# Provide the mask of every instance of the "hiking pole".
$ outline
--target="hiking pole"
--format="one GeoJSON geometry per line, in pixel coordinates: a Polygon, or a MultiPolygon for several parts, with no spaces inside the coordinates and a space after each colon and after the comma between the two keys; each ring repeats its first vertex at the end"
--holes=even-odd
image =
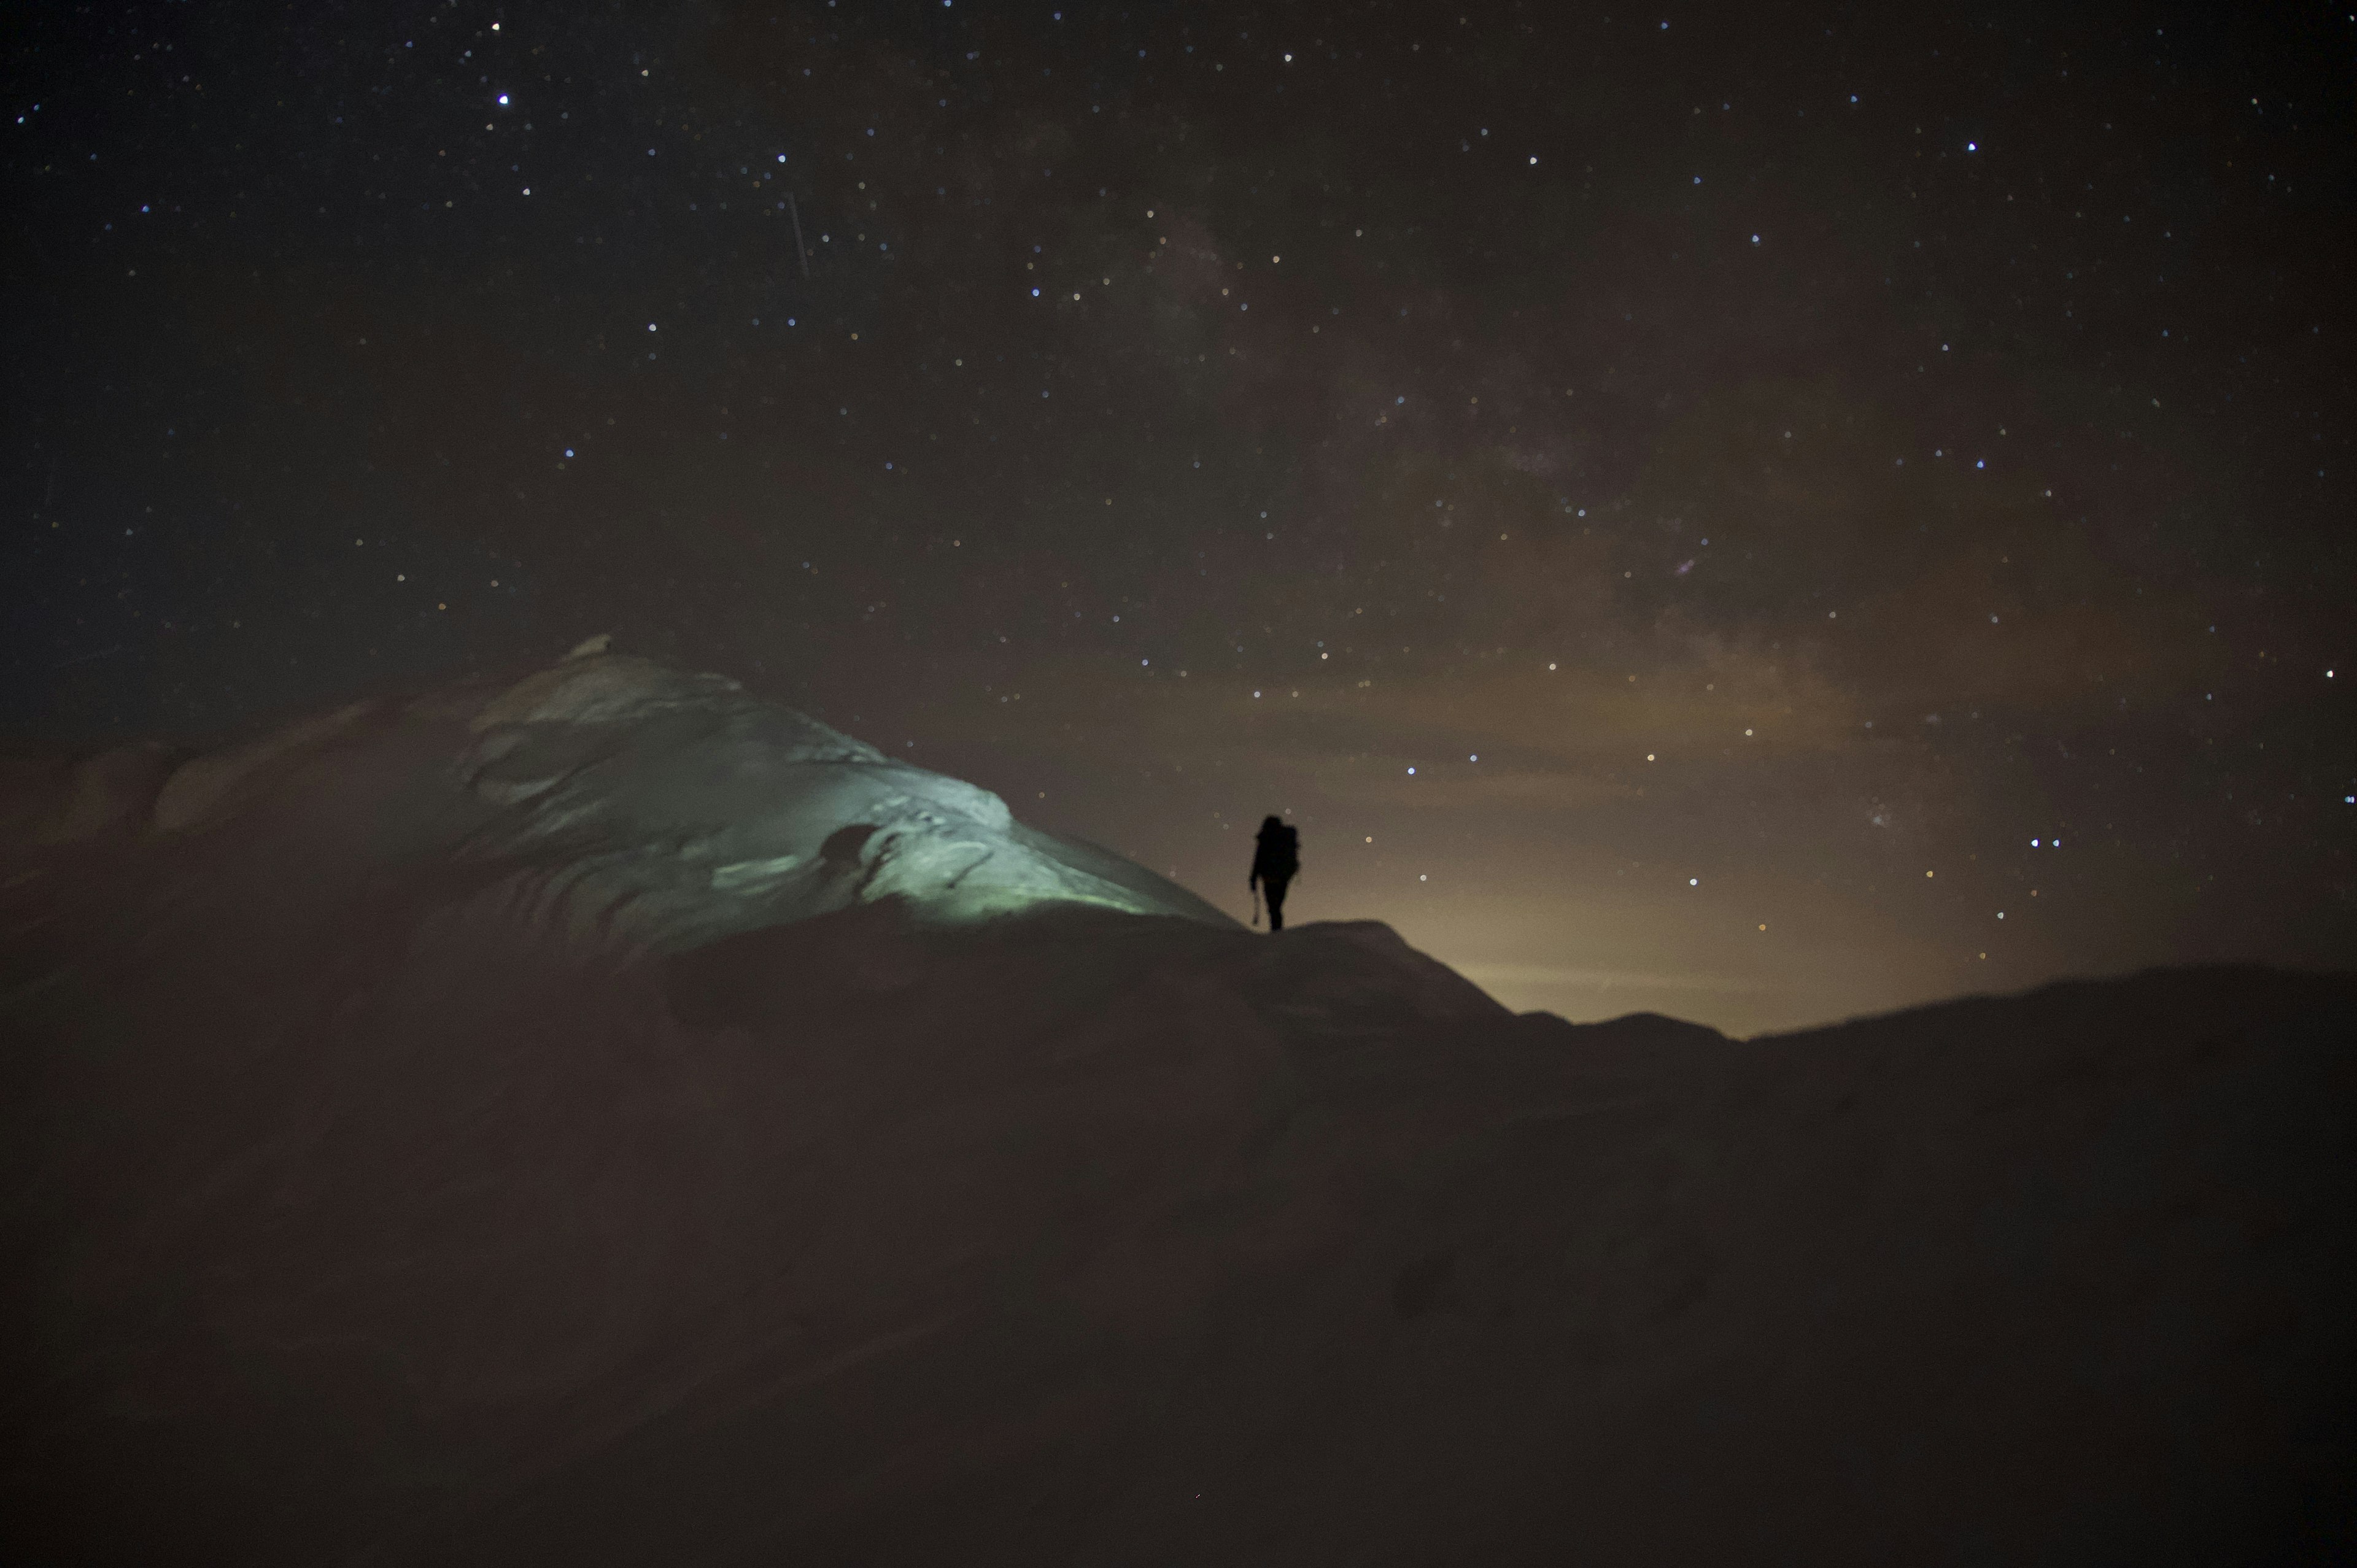
{"type": "Polygon", "coordinates": [[[1261,916],[1259,890],[1256,884],[1252,886],[1253,908],[1252,925],[1256,928],[1259,924],[1261,916]]]}

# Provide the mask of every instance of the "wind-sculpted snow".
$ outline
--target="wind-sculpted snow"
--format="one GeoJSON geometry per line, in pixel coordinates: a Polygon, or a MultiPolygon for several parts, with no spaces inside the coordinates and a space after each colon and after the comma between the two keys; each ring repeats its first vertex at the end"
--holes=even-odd
{"type": "MultiPolygon", "coordinates": [[[[515,901],[574,933],[613,933],[634,944],[672,949],[865,903],[895,900],[918,920],[952,925],[1058,903],[1233,924],[1202,899],[1124,859],[1017,823],[996,794],[897,759],[797,712],[751,697],[735,682],[608,651],[596,639],[562,663],[493,692],[467,687],[406,703],[361,703],[182,763],[160,784],[147,826],[159,834],[199,834],[240,817],[285,810],[273,797],[285,794],[314,812],[339,788],[381,790],[388,773],[409,776],[400,800],[378,803],[369,826],[375,843],[499,872],[479,897],[515,901]]],[[[53,813],[51,838],[104,827],[103,814],[85,803],[53,813]]],[[[128,772],[129,752],[83,772],[98,781],[128,772]]]]}
{"type": "Polygon", "coordinates": [[[591,919],[611,919],[671,948],[884,898],[901,901],[919,919],[954,924],[1054,903],[1232,923],[1200,899],[1135,865],[1020,825],[994,793],[908,764],[791,710],[754,702],[721,677],[682,674],[645,660],[598,653],[529,678],[487,704],[468,724],[476,737],[457,766],[469,789],[503,812],[468,844],[468,854],[525,864],[554,858],[576,882],[571,897],[591,919]]]}

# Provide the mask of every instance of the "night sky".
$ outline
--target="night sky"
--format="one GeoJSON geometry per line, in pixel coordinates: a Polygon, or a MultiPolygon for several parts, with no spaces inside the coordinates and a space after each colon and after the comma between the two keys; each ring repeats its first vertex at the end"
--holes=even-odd
{"type": "Polygon", "coordinates": [[[20,750],[155,734],[207,745],[331,702],[549,661],[585,635],[729,675],[897,753],[999,790],[1023,817],[1124,851],[1244,916],[1251,830],[1270,811],[1299,823],[1305,865],[1290,918],[1383,918],[1511,1004],[1588,1018],[1650,1007],[1747,1032],[2051,977],[2200,959],[2346,964],[2357,947],[2351,347],[2357,19],[2346,8],[1525,5],[480,4],[20,5],[7,26],[5,585],[0,728],[20,750]]]}

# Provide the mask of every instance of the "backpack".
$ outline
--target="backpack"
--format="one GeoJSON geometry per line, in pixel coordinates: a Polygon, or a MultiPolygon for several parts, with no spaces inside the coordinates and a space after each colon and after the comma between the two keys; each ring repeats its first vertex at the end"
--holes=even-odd
{"type": "Polygon", "coordinates": [[[1264,849],[1272,875],[1289,878],[1299,872],[1297,831],[1292,825],[1281,825],[1275,833],[1270,835],[1264,849]]]}

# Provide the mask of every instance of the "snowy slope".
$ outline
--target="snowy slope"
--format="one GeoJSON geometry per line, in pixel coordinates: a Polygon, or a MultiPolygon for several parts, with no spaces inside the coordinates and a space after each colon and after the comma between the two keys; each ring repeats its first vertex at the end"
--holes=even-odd
{"type": "Polygon", "coordinates": [[[565,925],[671,949],[863,903],[894,900],[919,920],[956,924],[1053,902],[1232,924],[1225,915],[1173,884],[1092,845],[1066,841],[1017,823],[996,795],[892,758],[800,713],[749,697],[735,682],[608,651],[599,637],[557,665],[504,687],[464,687],[404,703],[360,703],[219,753],[182,761],[165,777],[155,746],[129,746],[83,764],[70,784],[46,779],[20,790],[17,811],[38,839],[67,842],[131,826],[173,840],[234,827],[243,814],[361,810],[365,853],[382,860],[430,856],[498,873],[488,896],[546,900],[565,925]]]}
{"type": "Polygon", "coordinates": [[[2254,971],[2158,972],[1743,1042],[1651,1015],[1586,1027],[1505,1010],[1372,923],[1250,934],[1139,867],[1022,829],[999,802],[706,678],[595,652],[522,682],[355,707],[206,758],[135,748],[78,767],[18,767],[0,884],[0,1244],[6,1257],[0,1553],[11,1561],[474,1563],[2323,1562],[2352,1547],[2352,982],[2254,971]]]}

